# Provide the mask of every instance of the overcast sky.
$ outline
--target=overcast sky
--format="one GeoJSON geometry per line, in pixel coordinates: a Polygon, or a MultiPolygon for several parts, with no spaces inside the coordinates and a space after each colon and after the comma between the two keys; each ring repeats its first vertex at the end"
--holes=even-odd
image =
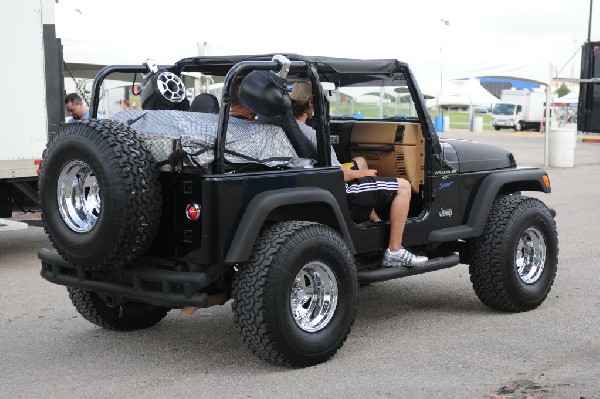
{"type": "MultiPolygon", "coordinates": [[[[579,76],[580,53],[571,64],[568,60],[587,38],[590,0],[551,1],[547,0],[504,0],[500,2],[455,0],[387,1],[372,0],[355,2],[328,0],[283,1],[233,0],[208,2],[176,0],[165,1],[143,0],[60,0],[56,7],[56,23],[58,35],[67,43],[80,43],[107,63],[140,63],[148,57],[163,63],[171,63],[181,58],[198,54],[196,42],[208,42],[207,55],[283,52],[355,58],[396,58],[409,63],[423,88],[439,84],[441,69],[446,79],[498,73],[548,80],[550,63],[562,70],[561,77],[579,76]]],[[[592,40],[600,41],[600,1],[596,1],[592,16],[592,40]]],[[[64,46],[68,56],[69,46],[64,46]]]]}

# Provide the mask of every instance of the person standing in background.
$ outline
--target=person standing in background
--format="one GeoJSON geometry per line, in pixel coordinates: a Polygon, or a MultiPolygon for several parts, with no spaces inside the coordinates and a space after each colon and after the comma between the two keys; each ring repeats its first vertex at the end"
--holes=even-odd
{"type": "Polygon", "coordinates": [[[89,110],[83,102],[82,98],[78,94],[74,93],[71,93],[66,96],[64,102],[66,111],[72,118],[67,122],[70,123],[80,122],[89,119],[89,110]]]}

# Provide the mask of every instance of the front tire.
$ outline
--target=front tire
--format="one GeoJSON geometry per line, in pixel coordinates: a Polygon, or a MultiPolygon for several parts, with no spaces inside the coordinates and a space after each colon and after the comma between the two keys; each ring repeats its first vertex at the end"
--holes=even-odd
{"type": "Polygon", "coordinates": [[[553,284],[557,270],[558,256],[558,242],[556,224],[548,208],[538,199],[517,195],[498,196],[491,210],[482,235],[472,242],[473,257],[469,270],[473,287],[479,299],[488,306],[494,309],[515,312],[527,311],[538,307],[546,298],[553,284]]]}
{"type": "Polygon", "coordinates": [[[156,324],[166,316],[170,309],[163,307],[136,302],[126,302],[113,307],[108,306],[97,293],[73,287],[66,287],[69,293],[69,297],[78,312],[88,321],[103,328],[108,329],[122,331],[129,331],[148,328],[156,324]]]}
{"type": "Polygon", "coordinates": [[[357,280],[353,257],[339,233],[327,226],[308,222],[293,221],[273,225],[262,232],[249,259],[235,276],[233,291],[233,303],[234,319],[242,339],[249,348],[262,359],[280,365],[304,367],[324,362],[334,355],[346,340],[355,318],[357,302],[357,280]]]}

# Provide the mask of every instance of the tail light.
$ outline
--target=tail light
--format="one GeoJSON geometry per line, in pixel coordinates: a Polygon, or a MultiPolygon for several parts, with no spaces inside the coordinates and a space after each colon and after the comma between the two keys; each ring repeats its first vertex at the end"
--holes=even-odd
{"type": "Polygon", "coordinates": [[[199,204],[195,203],[191,203],[187,205],[186,210],[186,217],[190,220],[194,221],[199,219],[200,217],[201,211],[201,207],[199,204]]]}

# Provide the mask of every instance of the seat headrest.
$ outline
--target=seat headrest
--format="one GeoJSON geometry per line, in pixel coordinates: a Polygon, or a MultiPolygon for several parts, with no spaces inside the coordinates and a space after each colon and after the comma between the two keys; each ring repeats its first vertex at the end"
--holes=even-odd
{"type": "Polygon", "coordinates": [[[259,115],[273,116],[273,117],[285,115],[291,107],[291,101],[287,93],[286,82],[273,72],[269,71],[253,71],[244,78],[240,84],[239,95],[240,103],[247,108],[259,115]]]}
{"type": "Polygon", "coordinates": [[[195,112],[207,113],[211,113],[218,114],[220,109],[218,99],[213,95],[209,93],[202,93],[195,97],[190,107],[190,111],[195,112]]]}

